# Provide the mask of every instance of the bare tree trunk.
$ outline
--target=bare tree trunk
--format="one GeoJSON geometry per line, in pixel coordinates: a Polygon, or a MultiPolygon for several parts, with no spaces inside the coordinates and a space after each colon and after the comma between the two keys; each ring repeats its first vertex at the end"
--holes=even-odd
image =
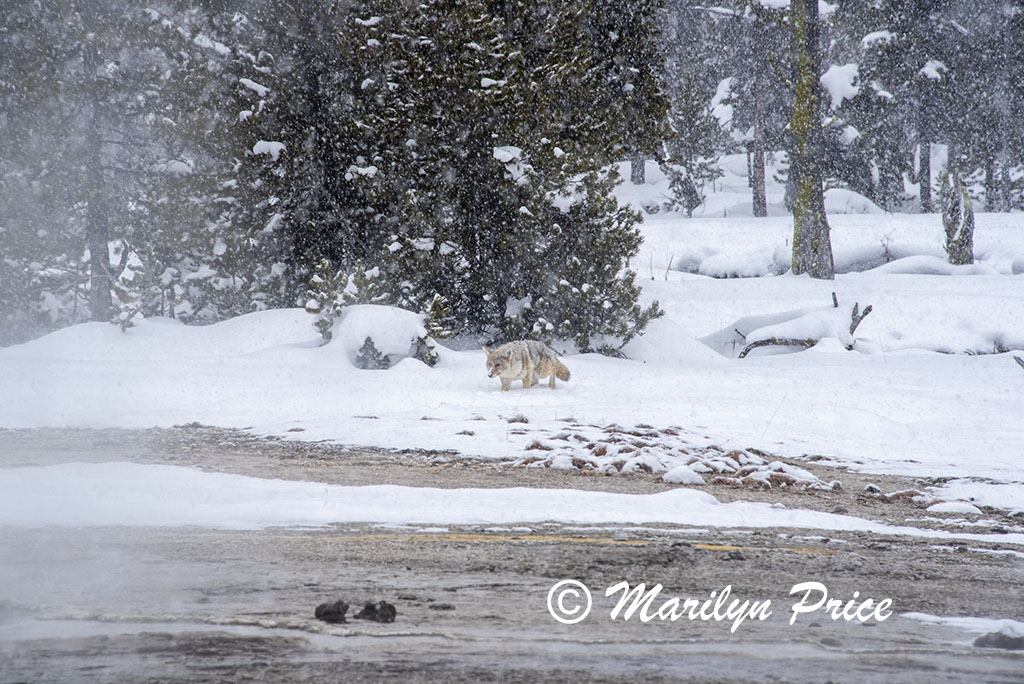
{"type": "Polygon", "coordinates": [[[108,238],[108,216],[103,202],[106,191],[102,165],[101,148],[102,144],[100,98],[97,72],[100,67],[100,57],[94,35],[88,35],[83,45],[83,64],[88,88],[91,111],[86,136],[88,155],[87,209],[86,218],[86,240],[90,255],[90,310],[92,321],[110,321],[112,304],[108,238]]]}
{"type": "MultiPolygon", "coordinates": [[[[755,217],[767,217],[765,165],[765,144],[763,126],[760,115],[760,111],[755,111],[755,122],[753,148],[753,158],[751,166],[753,195],[752,200],[752,210],[755,217]]],[[[761,110],[760,98],[757,98],[756,110],[761,110]]]]}
{"type": "Polygon", "coordinates": [[[931,194],[931,165],[930,161],[931,151],[931,143],[926,140],[921,140],[919,147],[919,169],[918,173],[919,191],[921,210],[922,213],[931,213],[933,210],[931,194]]]}
{"type": "MultiPolygon", "coordinates": [[[[1000,149],[998,155],[999,166],[998,187],[998,211],[1008,212],[1012,209],[1010,170],[1012,165],[1010,157],[1010,133],[1014,114],[1011,107],[1009,94],[1014,86],[1010,68],[1010,59],[1002,59],[1001,78],[1003,85],[995,94],[1000,116],[1000,127],[999,135],[1000,149]]],[[[1003,29],[1003,54],[1008,55],[1012,54],[1011,30],[1003,29]]]]}
{"type": "Polygon", "coordinates": [[[794,182],[794,228],[792,269],[795,274],[807,273],[815,278],[834,279],[834,264],[830,238],[830,229],[825,211],[823,193],[823,178],[820,164],[821,144],[821,104],[818,0],[793,0],[792,11],[796,64],[794,83],[795,97],[790,127],[793,138],[792,160],[790,172],[794,182]]]}
{"type": "Polygon", "coordinates": [[[645,182],[645,160],[642,153],[634,153],[634,154],[631,160],[631,173],[630,175],[631,183],[635,185],[643,185],[645,182]]]}
{"type": "Polygon", "coordinates": [[[996,211],[999,205],[999,201],[995,173],[994,160],[990,155],[986,155],[984,166],[984,172],[985,204],[984,211],[989,212],[996,211]]]}

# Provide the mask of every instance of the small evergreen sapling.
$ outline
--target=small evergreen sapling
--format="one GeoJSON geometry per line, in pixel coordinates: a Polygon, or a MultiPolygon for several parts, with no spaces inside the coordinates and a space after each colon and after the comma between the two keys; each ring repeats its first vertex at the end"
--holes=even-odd
{"type": "Polygon", "coordinates": [[[316,264],[314,272],[309,281],[306,293],[307,299],[305,306],[305,310],[314,316],[314,326],[320,334],[325,344],[331,340],[333,323],[343,308],[343,304],[341,300],[343,284],[348,282],[348,275],[334,270],[328,259],[322,259],[316,264]]]}
{"type": "Polygon", "coordinates": [[[441,295],[436,293],[430,302],[424,306],[424,323],[426,334],[415,339],[413,357],[432,367],[437,364],[438,356],[435,350],[434,340],[451,338],[454,333],[443,324],[444,319],[450,316],[451,312],[446,299],[441,295]]]}
{"type": "Polygon", "coordinates": [[[341,313],[345,306],[356,304],[388,304],[389,297],[384,287],[379,268],[367,269],[358,260],[351,273],[334,270],[329,260],[321,259],[317,264],[307,286],[305,310],[315,316],[314,325],[323,338],[325,343],[331,340],[333,322],[341,313]]]}
{"type": "Polygon", "coordinates": [[[376,347],[371,337],[367,336],[363,344],[358,351],[354,362],[356,367],[361,369],[380,370],[389,368],[391,364],[388,356],[380,352],[376,347]]]}

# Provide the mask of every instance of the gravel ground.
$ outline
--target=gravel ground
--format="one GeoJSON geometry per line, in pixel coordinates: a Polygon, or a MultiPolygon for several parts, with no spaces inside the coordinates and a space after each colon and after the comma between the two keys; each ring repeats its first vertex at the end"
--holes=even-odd
{"type": "MultiPolygon", "coordinates": [[[[251,531],[119,528],[0,529],[0,682],[307,682],[338,679],[477,682],[594,681],[767,682],[1023,682],[1024,652],[974,647],[976,633],[901,617],[903,613],[1024,619],[1024,548],[992,542],[957,543],[927,538],[797,530],[706,530],[677,526],[575,526],[551,525],[425,528],[340,525],[328,528],[251,531]],[[611,618],[617,600],[604,591],[620,581],[663,585],[651,613],[672,597],[704,600],[728,586],[739,600],[771,601],[772,616],[745,621],[732,633],[730,620],[611,618]],[[893,617],[883,621],[833,620],[821,610],[789,621],[794,583],[820,581],[834,598],[892,598],[893,617]],[[594,609],[579,624],[560,624],[547,612],[548,591],[562,579],[576,579],[590,589],[594,609]],[[351,619],[364,602],[386,600],[398,609],[393,624],[351,619]],[[340,599],[350,604],[348,623],[332,625],[313,619],[316,604],[340,599]]],[[[190,425],[172,430],[0,430],[0,467],[109,460],[178,464],[247,475],[348,484],[394,484],[443,487],[555,487],[649,494],[671,487],[646,474],[608,476],[507,466],[437,453],[399,453],[255,438],[239,432],[190,425]]],[[[886,492],[930,484],[905,478],[868,476],[801,462],[823,479],[843,481],[840,492],[756,491],[707,486],[717,498],[777,501],[789,507],[841,512],[891,523],[956,529],[954,522],[921,521],[923,510],[907,502],[888,503],[862,493],[869,481],[886,492]]],[[[1021,521],[989,510],[973,532],[1021,531],[1021,521]]]]}

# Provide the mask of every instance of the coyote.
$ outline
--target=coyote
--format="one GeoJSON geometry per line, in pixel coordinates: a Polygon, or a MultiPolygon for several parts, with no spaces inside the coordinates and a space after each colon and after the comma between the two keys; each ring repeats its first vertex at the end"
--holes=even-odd
{"type": "Polygon", "coordinates": [[[528,389],[540,379],[550,377],[549,386],[554,390],[556,377],[567,382],[571,376],[568,368],[560,362],[553,351],[541,342],[527,340],[507,343],[494,350],[482,347],[487,354],[487,367],[489,377],[499,376],[503,391],[510,390],[512,380],[522,379],[524,389],[528,389]]]}

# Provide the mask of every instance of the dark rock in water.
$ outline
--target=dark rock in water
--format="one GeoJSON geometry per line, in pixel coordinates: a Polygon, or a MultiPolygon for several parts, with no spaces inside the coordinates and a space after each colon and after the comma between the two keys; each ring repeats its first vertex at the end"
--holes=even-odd
{"type": "Polygon", "coordinates": [[[361,611],[353,617],[357,619],[363,619],[386,623],[394,622],[397,612],[394,605],[384,601],[378,602],[370,602],[366,603],[361,611]]]}
{"type": "Polygon", "coordinates": [[[1024,637],[1018,636],[1012,636],[999,632],[993,632],[978,637],[973,643],[974,647],[985,648],[993,648],[1007,650],[1020,651],[1024,650],[1024,637]]]}
{"type": "Polygon", "coordinates": [[[345,616],[350,605],[341,600],[333,602],[323,603],[317,606],[315,610],[315,618],[330,623],[346,623],[345,616]]]}

